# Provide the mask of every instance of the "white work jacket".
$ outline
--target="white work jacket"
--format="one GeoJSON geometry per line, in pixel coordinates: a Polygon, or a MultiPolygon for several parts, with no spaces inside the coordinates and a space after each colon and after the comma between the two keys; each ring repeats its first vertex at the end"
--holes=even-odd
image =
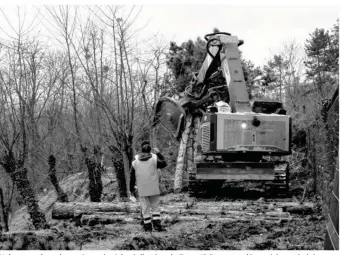
{"type": "Polygon", "coordinates": [[[135,159],[132,163],[132,165],[135,170],[136,181],[137,183],[138,195],[141,197],[145,196],[149,196],[160,195],[159,177],[159,173],[157,167],[157,155],[151,153],[152,157],[145,161],[143,161],[139,160],[138,155],[135,156],[135,159]]]}

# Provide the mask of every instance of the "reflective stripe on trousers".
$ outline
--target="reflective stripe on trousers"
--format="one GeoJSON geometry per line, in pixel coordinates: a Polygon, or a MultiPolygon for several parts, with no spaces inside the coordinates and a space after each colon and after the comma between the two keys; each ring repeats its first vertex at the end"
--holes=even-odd
{"type": "Polygon", "coordinates": [[[150,223],[151,219],[151,214],[153,219],[154,220],[160,220],[160,211],[159,207],[160,197],[159,195],[155,195],[153,196],[149,196],[139,197],[140,204],[141,208],[142,215],[143,217],[144,223],[150,223]]]}

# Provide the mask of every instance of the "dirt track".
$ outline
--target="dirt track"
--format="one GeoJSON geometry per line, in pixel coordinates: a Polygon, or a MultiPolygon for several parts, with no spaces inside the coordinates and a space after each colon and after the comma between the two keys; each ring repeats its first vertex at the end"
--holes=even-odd
{"type": "Polygon", "coordinates": [[[120,224],[108,225],[106,228],[118,233],[116,239],[101,241],[97,244],[85,244],[82,249],[102,249],[107,244],[112,249],[175,249],[179,250],[194,249],[205,250],[209,249],[216,250],[222,249],[231,250],[267,250],[271,249],[282,250],[294,249],[315,250],[322,249],[324,227],[322,217],[316,211],[316,207],[311,211],[306,211],[306,215],[284,212],[288,203],[297,204],[290,199],[286,199],[278,201],[274,199],[268,200],[261,198],[257,200],[229,200],[215,201],[203,199],[194,201],[185,194],[181,195],[170,194],[162,198],[162,208],[169,206],[175,207],[175,213],[173,209],[169,218],[167,213],[163,216],[167,231],[161,233],[155,232],[151,234],[143,233],[138,223],[130,224],[120,224]],[[177,213],[178,208],[185,204],[184,213],[177,213]],[[183,218],[191,216],[195,220],[187,220],[183,218]],[[232,213],[232,217],[227,211],[232,213]],[[268,216],[273,213],[272,217],[268,216]],[[195,214],[197,210],[199,214],[195,214]]]}
{"type": "MultiPolygon", "coordinates": [[[[167,231],[163,232],[144,233],[140,224],[139,204],[131,202],[118,202],[110,199],[114,191],[110,180],[105,186],[105,202],[128,204],[125,211],[116,213],[108,212],[104,215],[101,211],[97,217],[110,216],[112,220],[107,220],[100,224],[86,218],[90,215],[85,215],[86,219],[81,226],[75,219],[57,220],[51,218],[53,205],[56,199],[53,191],[41,197],[40,204],[45,211],[53,232],[59,236],[68,237],[69,245],[61,245],[61,247],[70,247],[70,249],[97,250],[118,249],[153,250],[187,250],[191,249],[210,250],[268,250],[272,249],[279,250],[299,249],[310,250],[319,250],[323,248],[324,220],[321,214],[318,204],[308,200],[302,205],[294,198],[277,198],[265,199],[260,192],[240,193],[241,197],[235,192],[230,196],[225,197],[197,198],[190,198],[187,193],[177,194],[168,194],[161,197],[162,218],[167,231]],[[127,220],[114,220],[115,216],[127,220]]],[[[76,174],[63,182],[63,189],[74,188],[69,193],[69,201],[88,202],[85,182],[81,181],[84,177],[76,174]],[[80,179],[80,185],[75,185],[80,179]]],[[[23,209],[12,215],[11,230],[26,230],[30,229],[23,209]]],[[[20,249],[28,249],[24,246],[16,246],[20,249]]]]}
{"type": "MultiPolygon", "coordinates": [[[[322,250],[323,241],[324,221],[315,203],[307,202],[301,205],[290,198],[282,199],[268,199],[260,198],[255,200],[245,199],[230,199],[224,198],[216,199],[197,199],[191,198],[186,194],[169,194],[162,197],[163,221],[167,231],[148,233],[143,232],[140,223],[139,213],[133,212],[128,208],[123,217],[130,220],[122,220],[108,224],[96,224],[92,221],[84,223],[82,227],[76,227],[74,222],[55,221],[56,228],[72,233],[79,241],[77,246],[84,250],[101,249],[167,250],[186,250],[193,249],[206,250],[210,249],[215,250],[268,250],[272,249],[279,250],[301,249],[306,250],[322,250]],[[309,210],[293,210],[302,207],[309,210]]],[[[112,215],[112,213],[102,214],[102,212],[98,215],[112,215]]],[[[122,216],[117,212],[116,217],[122,216]]],[[[132,203],[131,208],[136,206],[132,203]]]]}

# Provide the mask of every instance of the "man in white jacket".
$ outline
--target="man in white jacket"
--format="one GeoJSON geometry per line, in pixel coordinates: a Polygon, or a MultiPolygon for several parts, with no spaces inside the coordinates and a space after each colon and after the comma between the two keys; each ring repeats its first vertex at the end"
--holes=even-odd
{"type": "Polygon", "coordinates": [[[163,169],[167,164],[163,156],[156,147],[154,150],[155,154],[151,152],[151,147],[148,141],[144,141],[141,145],[141,150],[142,152],[136,155],[135,159],[132,163],[132,168],[130,182],[130,191],[132,195],[134,191],[135,184],[137,184],[138,195],[139,197],[144,226],[144,231],[152,231],[152,227],[159,232],[164,230],[161,224],[160,211],[159,205],[160,199],[159,200],[160,195],[159,174],[158,168],[163,169]]]}

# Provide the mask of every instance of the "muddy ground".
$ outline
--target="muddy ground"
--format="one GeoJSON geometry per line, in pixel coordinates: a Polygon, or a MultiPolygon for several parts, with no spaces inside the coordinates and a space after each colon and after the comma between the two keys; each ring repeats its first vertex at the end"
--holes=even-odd
{"type": "MultiPolygon", "coordinates": [[[[134,216],[135,220],[131,222],[120,221],[115,223],[105,224],[97,224],[93,223],[80,225],[74,219],[58,220],[51,218],[51,209],[56,199],[53,191],[40,197],[40,208],[45,211],[52,232],[67,243],[58,247],[51,247],[41,246],[46,249],[116,250],[237,250],[323,250],[325,220],[321,213],[319,202],[312,198],[306,197],[304,203],[309,204],[311,210],[293,211],[287,212],[285,204],[290,203],[299,205],[299,197],[292,195],[285,198],[265,198],[261,192],[255,191],[241,192],[237,190],[228,189],[226,197],[224,193],[220,196],[214,195],[208,198],[190,198],[186,192],[178,194],[168,193],[161,197],[161,207],[166,208],[163,216],[163,222],[167,231],[147,233],[142,230],[139,214],[134,216]]],[[[82,174],[77,174],[62,182],[62,187],[68,192],[70,201],[88,201],[88,197],[85,182],[79,181],[86,177],[82,174]]],[[[24,209],[11,216],[10,231],[18,231],[29,230],[31,226],[24,209]]],[[[108,202],[117,203],[111,175],[108,180],[105,179],[104,199],[108,202]]],[[[16,245],[17,249],[31,249],[30,246],[16,245]]],[[[8,249],[13,249],[14,241],[9,241],[8,249]]]]}
{"type": "MultiPolygon", "coordinates": [[[[196,250],[319,250],[323,249],[324,227],[324,219],[318,212],[318,208],[314,207],[313,211],[302,214],[290,213],[291,219],[287,219],[257,220],[255,215],[251,215],[250,211],[254,211],[258,204],[266,204],[275,208],[276,204],[274,199],[264,200],[261,198],[257,200],[251,200],[223,199],[219,201],[210,201],[211,205],[228,202],[231,203],[245,203],[241,210],[249,212],[250,216],[243,220],[218,221],[212,220],[214,214],[207,214],[202,220],[194,221],[176,220],[163,221],[167,231],[163,232],[144,233],[140,224],[120,224],[100,225],[91,227],[85,226],[78,231],[83,240],[82,249],[98,249],[153,250],[188,250],[192,249],[196,250]],[[84,234],[94,232],[96,234],[84,234]]],[[[174,203],[186,202],[188,207],[191,200],[186,194],[182,195],[169,194],[164,197],[162,207],[166,204],[174,205],[174,203]]],[[[196,200],[196,204],[205,200],[196,200]]],[[[286,199],[279,202],[287,201],[291,201],[291,199],[286,199]]],[[[261,212],[257,211],[256,215],[261,212]]]]}

